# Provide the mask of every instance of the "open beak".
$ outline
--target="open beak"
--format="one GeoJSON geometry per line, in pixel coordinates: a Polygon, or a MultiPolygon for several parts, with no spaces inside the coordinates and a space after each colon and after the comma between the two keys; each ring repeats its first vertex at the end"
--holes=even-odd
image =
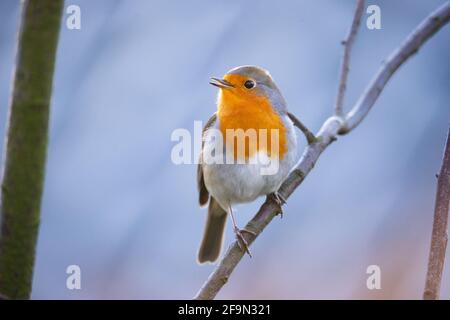
{"type": "Polygon", "coordinates": [[[213,85],[223,89],[234,88],[234,85],[233,85],[229,82],[223,79],[214,78],[213,76],[210,81],[209,83],[213,85]]]}

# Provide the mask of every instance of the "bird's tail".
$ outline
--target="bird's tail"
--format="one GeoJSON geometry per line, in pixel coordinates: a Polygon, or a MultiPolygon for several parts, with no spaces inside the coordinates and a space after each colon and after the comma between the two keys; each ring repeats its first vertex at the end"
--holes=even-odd
{"type": "Polygon", "coordinates": [[[208,214],[203,237],[200,248],[198,254],[198,263],[212,262],[216,261],[220,254],[223,240],[224,230],[227,218],[227,213],[217,202],[212,196],[210,199],[208,210],[208,214]]]}

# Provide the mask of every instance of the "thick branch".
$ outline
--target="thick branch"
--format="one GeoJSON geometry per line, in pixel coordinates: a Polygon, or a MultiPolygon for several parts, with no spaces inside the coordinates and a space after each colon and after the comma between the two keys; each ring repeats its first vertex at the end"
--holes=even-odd
{"type": "Polygon", "coordinates": [[[335,107],[335,113],[338,117],[343,115],[343,107],[348,75],[349,72],[350,56],[354,41],[356,37],[359,27],[364,7],[364,0],[357,0],[357,2],[355,10],[352,24],[346,38],[342,43],[344,47],[344,53],[342,58],[339,83],[338,90],[335,107]]]}
{"type": "MultiPolygon", "coordinates": [[[[302,182],[314,166],[322,152],[333,142],[339,133],[347,133],[353,129],[365,118],[387,82],[395,71],[436,32],[450,20],[450,1],[446,3],[428,17],[408,36],[406,40],[386,61],[381,67],[376,76],[363,93],[354,107],[345,118],[347,122],[342,122],[340,117],[333,116],[326,121],[318,133],[318,141],[306,147],[304,152],[297,166],[280,188],[281,195],[287,199],[302,182]]],[[[229,277],[243,256],[243,252],[235,241],[230,246],[221,261],[196,295],[195,299],[213,299],[227,281],[229,277]]],[[[246,228],[255,232],[256,236],[246,233],[245,236],[248,242],[252,243],[274,217],[278,210],[277,205],[267,199],[255,216],[251,219],[246,228]]]]}
{"type": "Polygon", "coordinates": [[[48,130],[49,109],[57,44],[64,0],[30,0],[23,2],[21,24],[18,42],[17,63],[14,80],[7,137],[4,174],[2,183],[0,211],[1,216],[0,245],[0,292],[11,299],[25,299],[30,296],[34,263],[35,249],[39,225],[41,198],[43,186],[48,130]]]}
{"type": "Polygon", "coordinates": [[[450,127],[449,129],[441,169],[438,178],[433,227],[427,274],[425,289],[423,297],[424,299],[431,300],[439,299],[440,288],[448,238],[448,220],[450,196],[450,127]]]}

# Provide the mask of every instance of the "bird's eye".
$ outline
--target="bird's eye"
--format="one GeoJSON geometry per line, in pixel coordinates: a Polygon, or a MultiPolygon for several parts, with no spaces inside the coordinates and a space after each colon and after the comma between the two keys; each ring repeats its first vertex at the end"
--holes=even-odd
{"type": "Polygon", "coordinates": [[[252,80],[246,80],[244,84],[245,88],[250,89],[251,89],[255,87],[255,82],[252,80]]]}

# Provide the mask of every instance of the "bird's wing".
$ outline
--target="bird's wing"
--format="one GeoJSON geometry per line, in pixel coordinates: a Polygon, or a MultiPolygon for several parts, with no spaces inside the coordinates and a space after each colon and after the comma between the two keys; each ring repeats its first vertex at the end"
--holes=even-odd
{"type": "Polygon", "coordinates": [[[215,124],[217,117],[216,113],[215,112],[207,122],[203,129],[202,134],[202,146],[199,158],[197,169],[197,185],[199,193],[199,202],[200,206],[203,206],[207,204],[209,199],[209,193],[207,189],[204,181],[203,168],[202,164],[203,160],[203,151],[204,141],[203,141],[205,134],[205,132],[215,124]]]}

